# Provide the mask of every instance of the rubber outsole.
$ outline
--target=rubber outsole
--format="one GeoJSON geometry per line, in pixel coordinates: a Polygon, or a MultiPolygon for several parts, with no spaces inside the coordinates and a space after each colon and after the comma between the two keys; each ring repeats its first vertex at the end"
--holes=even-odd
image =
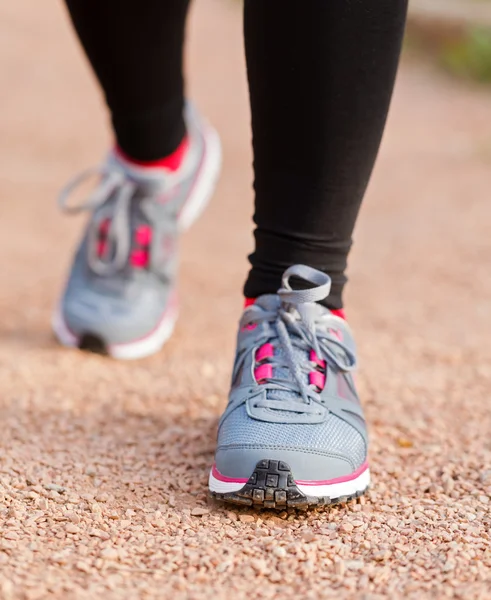
{"type": "Polygon", "coordinates": [[[78,348],[87,352],[103,355],[109,355],[108,350],[106,345],[104,341],[99,336],[91,334],[86,334],[81,336],[78,342],[78,348]]]}
{"type": "Polygon", "coordinates": [[[238,491],[221,493],[214,491],[210,491],[211,496],[218,500],[239,505],[273,509],[295,508],[303,510],[324,506],[346,503],[361,496],[368,490],[368,486],[350,495],[333,498],[325,496],[310,496],[303,493],[295,482],[290,466],[282,461],[265,459],[258,462],[248,482],[238,491]]]}

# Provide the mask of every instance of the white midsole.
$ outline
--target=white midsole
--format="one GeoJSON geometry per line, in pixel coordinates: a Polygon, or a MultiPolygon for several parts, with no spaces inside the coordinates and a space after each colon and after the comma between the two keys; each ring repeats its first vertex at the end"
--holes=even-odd
{"type": "MultiPolygon", "coordinates": [[[[204,160],[198,180],[179,216],[179,229],[184,232],[195,222],[202,213],[214,191],[221,167],[222,156],[220,139],[218,133],[210,125],[205,125],[204,134],[206,141],[206,146],[204,160]]],[[[146,357],[159,351],[170,337],[174,329],[178,312],[176,308],[167,308],[167,313],[154,331],[146,337],[135,341],[122,344],[111,344],[107,346],[107,353],[115,359],[132,360],[146,357]]],[[[65,322],[60,304],[54,312],[52,319],[52,328],[60,343],[68,347],[79,347],[80,337],[76,335],[70,330],[65,322]]]]}
{"type": "MultiPolygon", "coordinates": [[[[354,479],[337,483],[318,485],[308,485],[296,484],[298,489],[307,496],[312,497],[320,497],[339,498],[345,496],[351,496],[355,494],[366,490],[370,483],[370,475],[368,467],[364,472],[354,479]]],[[[239,482],[226,482],[215,478],[212,471],[210,471],[209,480],[209,487],[210,491],[222,494],[240,491],[244,487],[245,483],[239,482]]]]}

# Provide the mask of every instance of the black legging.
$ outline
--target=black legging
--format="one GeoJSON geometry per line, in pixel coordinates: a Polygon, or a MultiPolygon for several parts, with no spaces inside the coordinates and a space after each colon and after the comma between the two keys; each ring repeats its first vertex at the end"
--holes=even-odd
{"type": "MultiPolygon", "coordinates": [[[[341,308],[347,260],[355,221],[376,158],[387,115],[399,57],[408,0],[245,0],[244,31],[252,116],[255,182],[255,252],[249,257],[252,267],[244,289],[247,298],[277,291],[282,273],[291,264],[304,263],[330,274],[333,282],[332,291],[326,303],[330,308],[341,308]]],[[[66,0],[77,32],[103,88],[111,114],[117,142],[125,154],[142,161],[159,159],[173,152],[184,138],[182,55],[188,0],[66,0]]]]}

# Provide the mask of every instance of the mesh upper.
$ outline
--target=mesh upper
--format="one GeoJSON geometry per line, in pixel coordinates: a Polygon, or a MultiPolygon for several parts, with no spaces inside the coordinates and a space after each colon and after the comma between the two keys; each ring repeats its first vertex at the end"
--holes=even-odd
{"type": "Polygon", "coordinates": [[[366,460],[366,445],[364,439],[355,428],[333,414],[329,414],[324,422],[319,424],[273,423],[256,420],[248,416],[245,405],[240,405],[236,410],[232,411],[222,424],[219,432],[218,441],[219,448],[234,446],[273,446],[277,448],[305,450],[314,452],[327,454],[331,453],[345,457],[358,469],[366,460]]]}

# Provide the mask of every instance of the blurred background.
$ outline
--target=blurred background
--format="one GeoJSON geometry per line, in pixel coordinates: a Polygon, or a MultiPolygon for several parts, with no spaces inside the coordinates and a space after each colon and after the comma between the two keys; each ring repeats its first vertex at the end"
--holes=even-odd
{"type": "MultiPolygon", "coordinates": [[[[187,63],[189,93],[219,130],[225,148],[224,170],[215,198],[202,220],[182,241],[181,318],[175,335],[160,355],[132,364],[119,364],[100,357],[59,349],[50,332],[50,318],[84,219],[62,217],[55,208],[58,191],[74,173],[101,160],[111,142],[104,102],[69,24],[62,2],[17,1],[0,3],[0,405],[2,422],[0,477],[10,508],[0,515],[13,534],[0,549],[0,597],[7,598],[22,587],[28,597],[97,597],[111,589],[127,589],[120,597],[157,597],[165,589],[180,589],[174,572],[184,563],[187,569],[204,569],[197,589],[217,579],[230,593],[235,566],[216,573],[199,563],[207,556],[220,563],[220,552],[269,559],[268,548],[249,528],[250,538],[207,537],[212,520],[190,521],[190,507],[206,505],[206,472],[212,459],[217,420],[225,404],[247,255],[252,249],[252,177],[248,103],[242,43],[240,3],[233,0],[197,0],[190,16],[187,63]],[[173,554],[177,568],[160,582],[146,571],[157,568],[143,544],[174,544],[175,533],[150,528],[145,510],[159,511],[158,520],[176,517],[197,533],[194,555],[177,546],[173,554]],[[100,492],[106,498],[97,527],[125,541],[126,562],[133,570],[131,579],[109,573],[103,553],[108,538],[90,534],[83,516],[79,534],[66,533],[64,512],[92,515],[85,507],[100,492]],[[46,514],[45,525],[22,525],[31,509],[46,514]],[[55,482],[70,491],[64,496],[42,485],[55,482]],[[40,527],[50,545],[35,546],[40,527]]],[[[378,592],[394,599],[384,561],[373,554],[403,544],[390,560],[401,590],[430,591],[450,574],[467,599],[484,590],[475,560],[477,549],[489,548],[490,446],[491,344],[491,0],[412,0],[404,55],[383,146],[358,224],[350,263],[347,310],[361,349],[360,389],[371,425],[374,486],[362,513],[346,508],[335,513],[337,520],[375,519],[381,528],[396,510],[397,522],[384,530],[383,542],[359,548],[365,562],[380,579],[378,592]],[[430,577],[413,578],[406,552],[428,552],[421,560],[435,568],[430,577]],[[459,525],[448,529],[456,514],[473,515],[472,532],[460,535],[459,525]],[[423,500],[433,507],[424,524],[410,515],[423,500]]],[[[347,532],[347,546],[332,547],[322,559],[313,553],[311,572],[323,565],[334,590],[341,574],[328,566],[345,559],[359,542],[347,532]]],[[[241,584],[253,592],[262,571],[246,566],[241,584]]],[[[368,584],[362,568],[352,568],[351,589],[368,584]]],[[[213,508],[216,524],[234,521],[223,509],[213,508]]],[[[287,535],[305,545],[302,532],[289,522],[287,535]]],[[[314,530],[331,516],[305,517],[314,530]]],[[[291,581],[292,592],[310,577],[307,571],[291,581]]],[[[272,581],[260,588],[274,592],[272,581]]]]}
{"type": "Polygon", "coordinates": [[[491,7],[488,0],[411,0],[407,36],[407,49],[422,57],[430,57],[439,66],[454,75],[490,84],[491,80],[491,7]]]}

